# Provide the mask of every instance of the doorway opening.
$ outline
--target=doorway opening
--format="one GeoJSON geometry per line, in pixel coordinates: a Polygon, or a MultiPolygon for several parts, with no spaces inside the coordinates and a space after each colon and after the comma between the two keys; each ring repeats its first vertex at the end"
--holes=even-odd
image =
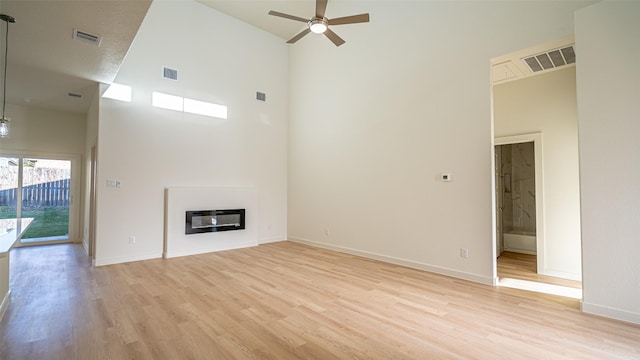
{"type": "MultiPolygon", "coordinates": [[[[578,148],[575,65],[575,58],[561,66],[534,71],[527,60],[533,58],[540,60],[563,49],[572,49],[574,41],[573,35],[516,51],[491,59],[491,99],[493,130],[492,152],[494,165],[500,164],[501,157],[518,155],[514,144],[534,142],[535,191],[530,194],[526,191],[519,193],[525,197],[514,196],[520,185],[513,170],[493,173],[494,196],[492,200],[494,233],[493,256],[494,281],[496,285],[506,286],[503,262],[508,255],[513,255],[509,267],[520,270],[530,269],[525,273],[520,272],[518,281],[532,281],[534,285],[553,283],[557,280],[572,280],[578,291],[581,286],[581,265],[578,148]],[[542,165],[542,137],[544,133],[545,160],[542,165]],[[501,212],[508,212],[512,218],[503,219],[501,212]],[[511,144],[511,148],[493,146],[511,144]]],[[[517,274],[508,274],[513,278],[517,274]]]]}
{"type": "Polygon", "coordinates": [[[545,268],[545,228],[543,203],[544,195],[543,180],[542,133],[532,133],[528,134],[495,138],[495,157],[496,247],[498,285],[570,297],[578,299],[582,297],[581,282],[540,274],[539,270],[545,268]]]}

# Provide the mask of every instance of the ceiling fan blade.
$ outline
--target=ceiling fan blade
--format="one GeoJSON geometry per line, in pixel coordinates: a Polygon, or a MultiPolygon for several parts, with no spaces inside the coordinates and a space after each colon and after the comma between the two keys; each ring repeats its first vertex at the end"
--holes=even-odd
{"type": "Polygon", "coordinates": [[[333,19],[329,19],[328,22],[329,25],[338,25],[347,24],[360,23],[369,22],[370,18],[368,13],[364,13],[366,14],[362,14],[344,17],[337,18],[333,19]]]}
{"type": "Polygon", "coordinates": [[[307,19],[295,16],[282,13],[275,11],[271,10],[273,11],[269,11],[269,15],[280,17],[296,21],[307,23],[309,22],[309,19],[307,19]]]}
{"type": "Polygon", "coordinates": [[[328,38],[337,46],[339,46],[345,43],[345,41],[330,29],[327,29],[324,33],[324,35],[328,38]]]}
{"type": "Polygon", "coordinates": [[[287,41],[288,44],[292,44],[296,42],[300,39],[312,31],[308,28],[306,28],[298,34],[294,36],[294,37],[287,41]]]}
{"type": "Polygon", "coordinates": [[[321,18],[321,19],[324,18],[326,10],[328,0],[316,0],[316,17],[321,18]]]}

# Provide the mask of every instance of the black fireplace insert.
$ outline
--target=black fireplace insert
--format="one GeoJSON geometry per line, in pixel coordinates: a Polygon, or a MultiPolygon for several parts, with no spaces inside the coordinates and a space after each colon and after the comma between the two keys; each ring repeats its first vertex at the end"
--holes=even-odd
{"type": "Polygon", "coordinates": [[[245,229],[245,209],[226,209],[224,210],[209,210],[187,211],[186,212],[185,234],[190,234],[225,231],[245,229]]]}

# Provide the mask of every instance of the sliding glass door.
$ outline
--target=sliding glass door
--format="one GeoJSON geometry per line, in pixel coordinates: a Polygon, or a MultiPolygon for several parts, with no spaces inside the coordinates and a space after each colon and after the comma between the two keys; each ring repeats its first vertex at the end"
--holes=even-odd
{"type": "Polygon", "coordinates": [[[18,157],[2,156],[0,159],[0,219],[17,218],[18,202],[18,187],[19,181],[18,177],[19,171],[18,171],[20,159],[18,157]]]}
{"type": "Polygon", "coordinates": [[[34,222],[22,238],[21,243],[45,242],[65,240],[69,240],[69,215],[71,168],[71,161],[67,160],[38,159],[33,158],[23,158],[22,177],[22,217],[29,217],[34,218],[34,222]]]}
{"type": "Polygon", "coordinates": [[[51,159],[44,157],[31,157],[23,156],[11,157],[0,157],[0,218],[28,217],[34,218],[34,222],[22,238],[20,243],[24,245],[30,245],[47,243],[68,242],[70,238],[70,214],[73,196],[71,186],[72,160],[51,159]]]}

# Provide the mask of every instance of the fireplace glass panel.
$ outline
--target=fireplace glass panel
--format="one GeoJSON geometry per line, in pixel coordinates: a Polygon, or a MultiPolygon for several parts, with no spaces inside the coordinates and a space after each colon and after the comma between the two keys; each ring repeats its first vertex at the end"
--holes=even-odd
{"type": "Polygon", "coordinates": [[[187,211],[186,213],[185,234],[189,234],[209,232],[213,232],[245,229],[245,209],[235,209],[231,210],[215,210],[187,211]]]}
{"type": "Polygon", "coordinates": [[[223,226],[241,226],[241,218],[240,214],[230,214],[224,215],[210,215],[192,216],[192,228],[196,229],[203,228],[215,228],[223,226]]]}

